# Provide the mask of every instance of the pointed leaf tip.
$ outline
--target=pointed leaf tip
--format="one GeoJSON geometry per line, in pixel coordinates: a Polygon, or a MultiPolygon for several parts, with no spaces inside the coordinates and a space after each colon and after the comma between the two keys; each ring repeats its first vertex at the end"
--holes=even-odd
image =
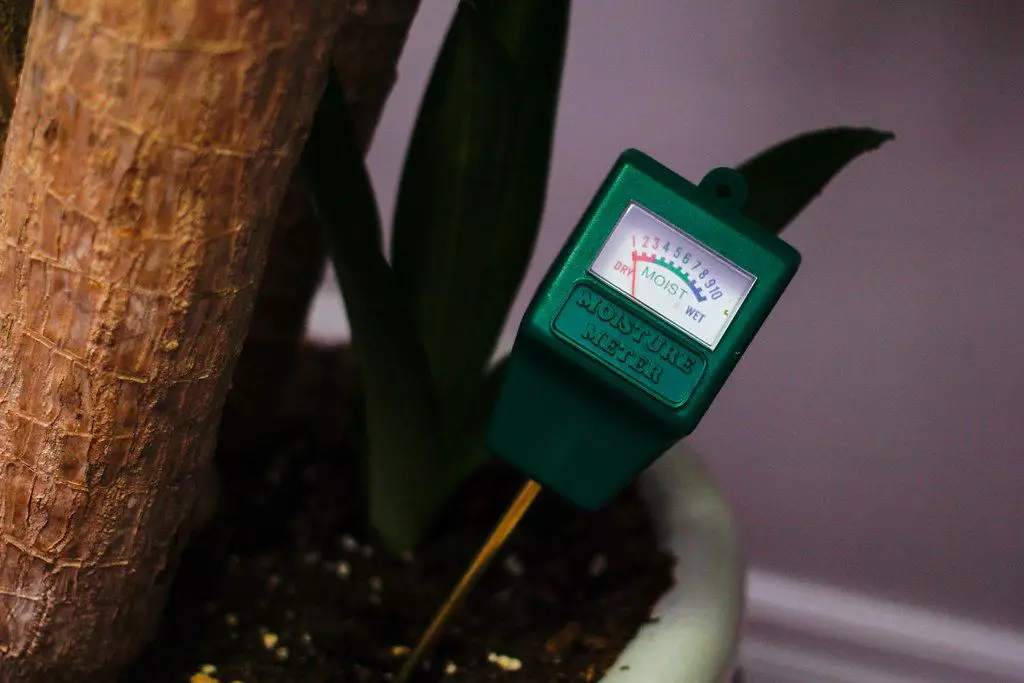
{"type": "Polygon", "coordinates": [[[781,142],[743,163],[738,169],[744,175],[749,188],[749,196],[742,212],[759,225],[777,234],[788,226],[842,169],[859,156],[876,149],[895,137],[894,133],[870,128],[838,127],[805,133],[781,142]]]}

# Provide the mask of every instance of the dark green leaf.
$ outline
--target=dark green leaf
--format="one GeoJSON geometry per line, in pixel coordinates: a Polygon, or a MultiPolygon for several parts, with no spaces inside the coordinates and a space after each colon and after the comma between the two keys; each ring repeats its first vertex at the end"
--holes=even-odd
{"type": "Polygon", "coordinates": [[[366,404],[370,518],[392,550],[411,548],[423,532],[449,490],[427,483],[444,474],[436,472],[439,444],[437,405],[430,379],[426,356],[416,337],[405,299],[381,250],[378,210],[359,146],[355,140],[343,89],[332,75],[316,114],[302,160],[314,212],[325,229],[332,259],[341,287],[352,332],[352,343],[358,359],[366,404]]]}
{"type": "Polygon", "coordinates": [[[860,155],[876,149],[895,136],[891,133],[865,128],[844,127],[816,131],[800,135],[778,144],[742,164],[738,169],[744,175],[749,188],[749,195],[742,212],[755,222],[776,234],[782,231],[821,191],[839,171],[860,155]]]}
{"type": "MultiPolygon", "coordinates": [[[[547,195],[551,157],[570,18],[571,0],[477,0],[475,4],[482,17],[511,56],[516,77],[518,107],[515,131],[507,151],[507,180],[503,188],[501,204],[489,229],[492,238],[486,243],[485,259],[488,287],[476,328],[474,363],[486,363],[491,357],[534,250],[547,195]]],[[[491,376],[501,375],[497,367],[491,376]]]]}
{"type": "Polygon", "coordinates": [[[461,2],[433,72],[414,130],[397,200],[393,244],[393,264],[400,283],[412,302],[445,411],[457,423],[462,423],[523,277],[535,241],[547,183],[551,143],[568,20],[567,0],[519,0],[513,3],[461,2]]]}
{"type": "Polygon", "coordinates": [[[458,464],[460,479],[466,477],[492,456],[486,449],[485,440],[487,426],[500,392],[504,379],[508,357],[504,357],[487,372],[476,393],[468,418],[463,425],[458,425],[463,429],[460,434],[465,454],[458,464]]]}

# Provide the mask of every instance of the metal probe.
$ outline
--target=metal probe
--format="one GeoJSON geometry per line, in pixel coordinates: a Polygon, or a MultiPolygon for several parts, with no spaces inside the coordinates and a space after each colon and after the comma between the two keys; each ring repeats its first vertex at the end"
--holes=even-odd
{"type": "Polygon", "coordinates": [[[475,584],[477,580],[503,545],[531,505],[541,489],[541,485],[530,479],[522,488],[505,512],[503,516],[464,574],[435,615],[432,621],[403,665],[397,679],[398,683],[407,683],[420,661],[439,636],[442,629],[475,584]]]}

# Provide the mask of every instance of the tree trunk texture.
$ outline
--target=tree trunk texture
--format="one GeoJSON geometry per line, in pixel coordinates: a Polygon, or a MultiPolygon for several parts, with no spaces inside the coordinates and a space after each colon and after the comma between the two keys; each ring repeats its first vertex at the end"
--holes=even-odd
{"type": "MultiPolygon", "coordinates": [[[[246,468],[276,422],[287,380],[293,371],[297,348],[304,336],[310,307],[324,271],[326,248],[310,212],[306,190],[295,175],[286,194],[272,240],[248,335],[232,380],[219,435],[218,458],[229,482],[238,476],[230,472],[246,468]]],[[[420,0],[349,0],[335,43],[333,61],[351,108],[356,132],[364,151],[368,148],[386,100],[397,77],[397,64],[420,0]]]]}
{"type": "Polygon", "coordinates": [[[323,86],[340,12],[339,2],[321,0],[37,0],[0,180],[0,682],[86,680],[88,673],[117,670],[136,654],[156,625],[210,459],[229,380],[245,334],[275,217],[323,86]]]}

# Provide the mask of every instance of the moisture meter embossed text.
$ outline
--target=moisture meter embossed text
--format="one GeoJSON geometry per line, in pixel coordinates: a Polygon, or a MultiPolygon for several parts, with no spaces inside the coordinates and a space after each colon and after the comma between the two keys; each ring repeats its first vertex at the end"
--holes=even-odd
{"type": "Polygon", "coordinates": [[[682,405],[704,368],[703,360],[675,341],[592,288],[585,285],[578,285],[569,301],[554,321],[554,330],[567,341],[592,354],[600,361],[621,372],[626,379],[639,383],[648,391],[671,405],[682,405]],[[593,353],[597,348],[603,353],[593,353]]]}

